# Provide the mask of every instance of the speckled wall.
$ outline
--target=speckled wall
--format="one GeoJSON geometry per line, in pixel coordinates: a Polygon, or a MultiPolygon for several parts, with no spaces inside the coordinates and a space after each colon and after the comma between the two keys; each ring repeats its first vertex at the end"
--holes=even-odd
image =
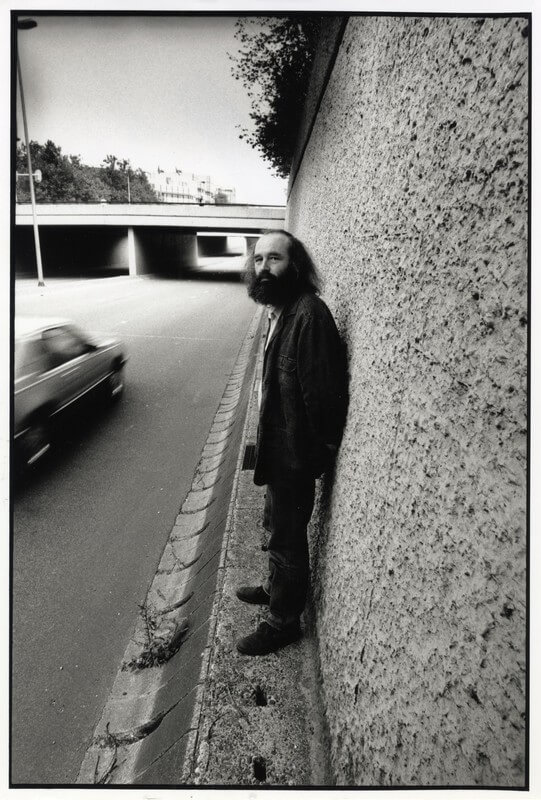
{"type": "Polygon", "coordinates": [[[527,317],[528,71],[528,19],[351,17],[290,193],[287,226],[307,243],[326,279],[324,295],[348,346],[351,404],[333,486],[322,485],[311,536],[323,689],[338,785],[483,785],[518,787],[525,782],[525,640],[527,317]]]}

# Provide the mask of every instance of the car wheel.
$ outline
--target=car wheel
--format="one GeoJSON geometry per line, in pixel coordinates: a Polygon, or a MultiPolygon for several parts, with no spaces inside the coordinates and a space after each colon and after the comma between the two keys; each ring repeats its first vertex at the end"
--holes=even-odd
{"type": "Polygon", "coordinates": [[[51,426],[48,418],[44,416],[40,416],[31,420],[28,427],[21,438],[21,456],[23,469],[30,468],[46,454],[51,449],[51,426]]]}
{"type": "Polygon", "coordinates": [[[124,381],[122,369],[116,368],[108,378],[106,386],[107,386],[107,395],[110,400],[115,400],[122,394],[124,387],[124,381]]]}

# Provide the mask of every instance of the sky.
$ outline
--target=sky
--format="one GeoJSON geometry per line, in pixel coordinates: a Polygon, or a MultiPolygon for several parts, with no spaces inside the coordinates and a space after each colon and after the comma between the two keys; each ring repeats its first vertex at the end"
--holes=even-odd
{"type": "MultiPolygon", "coordinates": [[[[33,14],[38,28],[19,31],[19,50],[30,139],[43,143],[50,138],[64,153],[80,155],[83,163],[99,166],[107,154],[130,160],[132,167],[148,171],[177,169],[211,176],[215,185],[236,188],[236,202],[285,205],[287,181],[276,177],[270,165],[244,141],[239,139],[239,127],[250,127],[250,102],[242,83],[233,78],[228,53],[236,52],[235,16],[99,16],[81,16],[33,14]]],[[[17,133],[24,138],[19,99],[17,133]]]]}

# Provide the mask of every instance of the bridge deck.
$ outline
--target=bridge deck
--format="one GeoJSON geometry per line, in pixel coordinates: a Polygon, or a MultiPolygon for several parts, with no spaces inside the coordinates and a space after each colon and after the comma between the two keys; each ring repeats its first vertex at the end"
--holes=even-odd
{"type": "MultiPolygon", "coordinates": [[[[286,206],[214,205],[182,204],[50,204],[37,204],[37,217],[39,226],[78,226],[179,227],[196,230],[248,232],[259,231],[266,228],[278,228],[284,226],[286,206]]],[[[16,225],[32,225],[32,210],[30,204],[17,204],[16,209],[16,225]]]]}

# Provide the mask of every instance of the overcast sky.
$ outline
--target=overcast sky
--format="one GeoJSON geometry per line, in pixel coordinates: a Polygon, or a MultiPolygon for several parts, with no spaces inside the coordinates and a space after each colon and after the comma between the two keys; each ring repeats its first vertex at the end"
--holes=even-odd
{"type": "MultiPolygon", "coordinates": [[[[107,154],[129,159],[134,168],[171,170],[175,168],[211,175],[217,185],[236,188],[236,202],[285,204],[287,182],[274,176],[272,169],[246,142],[239,139],[237,126],[249,126],[249,102],[241,82],[232,78],[229,54],[235,51],[238,44],[234,36],[235,17],[219,16],[51,16],[33,15],[39,27],[19,33],[19,47],[30,139],[43,143],[49,138],[67,154],[79,154],[85,164],[99,165],[107,154]]],[[[23,138],[22,121],[18,121],[18,135],[23,138]]]]}

